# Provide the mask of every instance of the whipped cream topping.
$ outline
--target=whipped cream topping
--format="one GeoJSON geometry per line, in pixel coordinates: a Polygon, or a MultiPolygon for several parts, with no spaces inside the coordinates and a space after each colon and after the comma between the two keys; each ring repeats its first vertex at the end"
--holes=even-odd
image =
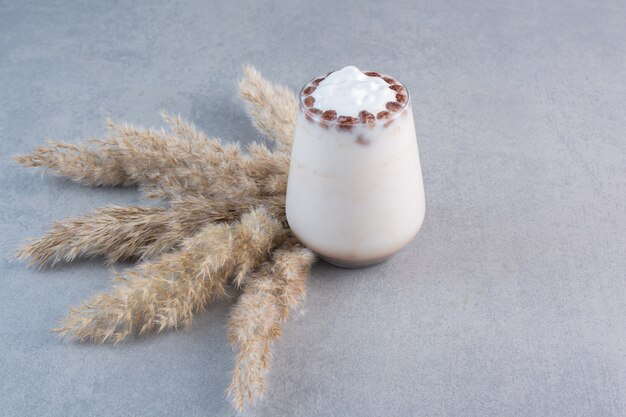
{"type": "Polygon", "coordinates": [[[356,66],[346,66],[340,70],[333,72],[322,81],[311,95],[315,100],[315,107],[323,111],[331,109],[336,111],[340,115],[357,117],[362,110],[375,114],[386,109],[386,103],[396,101],[396,91],[389,88],[389,84],[380,77],[371,77],[363,73],[356,66]]]}

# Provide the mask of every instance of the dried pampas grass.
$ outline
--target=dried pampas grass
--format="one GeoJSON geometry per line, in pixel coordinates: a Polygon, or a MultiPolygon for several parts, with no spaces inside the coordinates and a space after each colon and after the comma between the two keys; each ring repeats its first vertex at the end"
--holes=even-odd
{"type": "Polygon", "coordinates": [[[287,319],[289,311],[298,307],[305,294],[306,282],[314,257],[311,251],[292,241],[273,253],[272,259],[266,262],[257,270],[248,277],[248,281],[244,290],[232,312],[229,323],[229,341],[238,351],[237,360],[229,392],[237,408],[242,409],[246,402],[253,402],[265,391],[265,374],[269,371],[270,355],[270,343],[280,336],[282,322],[287,319]]]}
{"type": "Polygon", "coordinates": [[[284,232],[281,224],[272,217],[262,207],[242,216],[241,221],[231,224],[225,223],[217,224],[209,223],[194,235],[184,240],[180,249],[163,255],[153,260],[144,262],[117,277],[122,282],[108,293],[97,295],[80,307],[73,309],[63,321],[59,331],[76,339],[100,343],[109,341],[118,342],[130,335],[164,330],[190,324],[193,313],[200,310],[213,298],[226,295],[225,286],[228,280],[246,275],[259,264],[282,239],[284,232]]]}
{"type": "Polygon", "coordinates": [[[218,139],[211,139],[178,117],[163,113],[163,118],[170,128],[161,130],[139,128],[126,124],[117,124],[107,120],[108,137],[101,139],[87,139],[87,145],[73,145],[51,140],[48,146],[37,147],[31,154],[16,156],[16,160],[26,167],[41,167],[85,185],[93,186],[108,185],[137,185],[146,197],[167,199],[191,196],[217,197],[230,199],[277,195],[282,195],[286,190],[286,180],[289,164],[289,154],[285,152],[273,152],[264,145],[255,143],[248,146],[248,154],[244,153],[238,144],[222,144],[218,139]]]}
{"type": "Polygon", "coordinates": [[[228,325],[229,341],[238,350],[232,382],[228,390],[235,407],[240,410],[263,395],[271,354],[270,346],[280,335],[281,324],[303,300],[310,268],[315,259],[313,253],[299,244],[288,228],[285,216],[285,198],[291,141],[297,108],[295,95],[285,87],[268,82],[252,66],[245,66],[240,92],[254,125],[274,143],[276,150],[255,142],[242,150],[238,144],[225,144],[209,137],[177,116],[163,113],[167,129],[146,129],[107,121],[108,136],[98,139],[92,138],[79,145],[53,141],[15,159],[24,166],[41,168],[88,186],[137,186],[145,197],[163,199],[165,206],[104,207],[77,218],[54,222],[44,236],[31,240],[17,251],[16,257],[42,267],[86,257],[103,256],[109,264],[121,260],[139,260],[137,265],[115,276],[117,284],[111,291],[96,295],[79,307],[71,309],[56,331],[77,340],[98,343],[119,342],[130,336],[190,325],[194,314],[204,308],[212,299],[226,295],[228,286],[243,291],[232,311],[228,325]]]}
{"type": "Polygon", "coordinates": [[[240,83],[240,94],[246,103],[249,114],[254,125],[269,138],[276,142],[280,150],[288,152],[291,148],[293,131],[296,121],[297,103],[295,95],[287,88],[281,85],[274,84],[267,82],[253,66],[244,66],[244,76],[240,83]]]}

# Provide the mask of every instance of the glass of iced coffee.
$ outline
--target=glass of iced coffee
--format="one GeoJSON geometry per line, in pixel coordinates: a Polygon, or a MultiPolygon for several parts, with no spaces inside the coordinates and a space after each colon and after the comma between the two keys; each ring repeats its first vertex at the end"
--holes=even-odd
{"type": "Polygon", "coordinates": [[[303,87],[299,95],[299,108],[294,136],[286,199],[286,213],[289,224],[294,233],[304,244],[330,263],[345,267],[361,267],[384,261],[403,248],[415,237],[424,219],[425,205],[423,184],[413,117],[408,89],[395,78],[373,71],[362,72],[353,65],[311,80],[303,87]]]}

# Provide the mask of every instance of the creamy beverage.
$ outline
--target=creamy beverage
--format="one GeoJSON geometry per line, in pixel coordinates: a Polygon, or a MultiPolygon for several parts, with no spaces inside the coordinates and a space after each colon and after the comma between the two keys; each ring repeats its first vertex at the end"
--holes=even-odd
{"type": "Polygon", "coordinates": [[[413,116],[407,90],[398,80],[376,72],[362,72],[354,66],[349,66],[308,82],[301,91],[287,189],[286,212],[290,227],[300,240],[324,259],[339,266],[357,267],[381,262],[406,246],[416,235],[423,221],[425,210],[424,193],[413,116]]]}

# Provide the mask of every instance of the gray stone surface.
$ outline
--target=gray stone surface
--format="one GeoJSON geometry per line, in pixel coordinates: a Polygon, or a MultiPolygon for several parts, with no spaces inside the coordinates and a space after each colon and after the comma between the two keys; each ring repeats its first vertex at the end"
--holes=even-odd
{"type": "Polygon", "coordinates": [[[108,270],[98,261],[81,262],[42,273],[8,260],[19,241],[42,233],[50,222],[108,204],[131,204],[139,201],[135,190],[86,188],[18,167],[9,158],[52,138],[75,139],[103,133],[104,117],[155,125],[161,108],[178,112],[217,137],[247,141],[260,138],[246,119],[235,93],[241,63],[252,62],[267,76],[295,88],[313,75],[348,64],[391,73],[411,87],[427,195],[427,216],[421,232],[410,247],[385,264],[361,270],[342,270],[320,262],[314,269],[304,312],[286,325],[275,354],[268,392],[252,416],[626,416],[626,3],[615,1],[408,1],[396,2],[320,1],[194,2],[142,0],[130,2],[0,1],[0,278],[0,416],[235,416],[224,394],[235,357],[226,341],[225,324],[229,303],[217,303],[198,316],[191,331],[145,337],[115,346],[92,346],[67,342],[48,332],[73,304],[111,286],[108,270]]]}

